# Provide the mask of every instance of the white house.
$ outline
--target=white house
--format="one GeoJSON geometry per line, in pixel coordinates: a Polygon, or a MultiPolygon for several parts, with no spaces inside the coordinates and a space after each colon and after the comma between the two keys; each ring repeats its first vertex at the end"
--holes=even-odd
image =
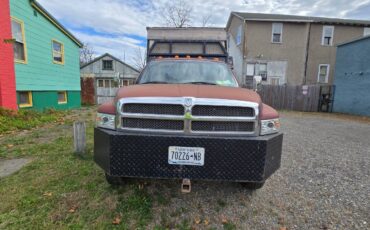
{"type": "Polygon", "coordinates": [[[138,70],[110,54],[106,53],[85,64],[80,67],[81,78],[90,77],[95,78],[95,83],[96,87],[102,88],[115,88],[129,85],[134,84],[140,72],[138,70]]]}

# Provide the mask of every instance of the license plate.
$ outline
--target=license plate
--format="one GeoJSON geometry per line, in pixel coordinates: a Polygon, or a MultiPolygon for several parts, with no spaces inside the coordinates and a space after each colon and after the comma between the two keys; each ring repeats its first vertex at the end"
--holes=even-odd
{"type": "Polygon", "coordinates": [[[168,157],[168,162],[169,164],[178,165],[191,165],[202,166],[204,165],[205,149],[200,147],[187,147],[173,146],[169,146],[168,157]]]}

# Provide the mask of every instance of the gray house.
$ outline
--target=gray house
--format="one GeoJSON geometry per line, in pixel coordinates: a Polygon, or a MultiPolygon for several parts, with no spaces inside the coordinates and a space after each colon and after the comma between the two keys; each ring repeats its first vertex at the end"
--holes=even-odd
{"type": "Polygon", "coordinates": [[[106,53],[96,58],[90,62],[85,64],[80,67],[81,78],[91,77],[95,79],[95,83],[98,88],[115,88],[129,85],[134,84],[140,72],[138,70],[110,54],[106,53]]]}
{"type": "Polygon", "coordinates": [[[334,85],[335,83],[336,87],[334,100],[333,111],[336,112],[370,116],[370,36],[367,36],[344,43],[338,45],[337,50],[334,85]]]}
{"type": "Polygon", "coordinates": [[[226,28],[228,35],[229,55],[233,56],[234,62],[234,70],[242,83],[248,86],[253,76],[258,75],[262,77],[263,84],[278,85],[332,84],[334,79],[334,69],[336,53],[336,45],[363,36],[370,35],[370,21],[332,18],[312,17],[289,15],[231,12],[226,28]]]}

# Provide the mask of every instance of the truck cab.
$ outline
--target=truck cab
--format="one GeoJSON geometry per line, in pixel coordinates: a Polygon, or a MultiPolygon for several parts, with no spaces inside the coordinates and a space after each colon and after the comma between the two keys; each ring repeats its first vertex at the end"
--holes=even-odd
{"type": "MultiPolygon", "coordinates": [[[[105,103],[98,108],[96,127],[94,133],[94,160],[105,172],[107,181],[112,184],[122,184],[125,178],[131,177],[138,178],[180,179],[193,180],[210,180],[239,182],[249,188],[254,189],[262,187],[266,179],[280,167],[283,135],[279,132],[280,126],[279,115],[273,108],[262,103],[260,96],[256,92],[240,87],[227,62],[227,53],[210,56],[187,50],[187,53],[173,53],[175,44],[192,44],[171,40],[169,47],[170,55],[165,55],[163,48],[160,56],[154,48],[149,50],[148,58],[149,62],[140,75],[136,85],[121,88],[112,102],[105,103]]],[[[160,42],[151,44],[165,44],[162,37],[160,42]]],[[[192,38],[197,45],[201,40],[192,38]]],[[[201,46],[207,46],[207,42],[203,41],[201,46]]],[[[213,38],[211,45],[217,40],[213,38]]]]}

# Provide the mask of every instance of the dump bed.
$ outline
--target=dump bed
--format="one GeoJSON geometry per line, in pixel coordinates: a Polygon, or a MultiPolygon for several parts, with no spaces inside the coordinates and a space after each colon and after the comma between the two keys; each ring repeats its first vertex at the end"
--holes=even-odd
{"type": "Polygon", "coordinates": [[[161,27],[147,27],[147,40],[148,38],[147,47],[147,60],[149,61],[154,58],[163,57],[187,57],[218,58],[226,62],[228,60],[227,45],[227,36],[224,28],[196,27],[183,28],[161,27]]]}

